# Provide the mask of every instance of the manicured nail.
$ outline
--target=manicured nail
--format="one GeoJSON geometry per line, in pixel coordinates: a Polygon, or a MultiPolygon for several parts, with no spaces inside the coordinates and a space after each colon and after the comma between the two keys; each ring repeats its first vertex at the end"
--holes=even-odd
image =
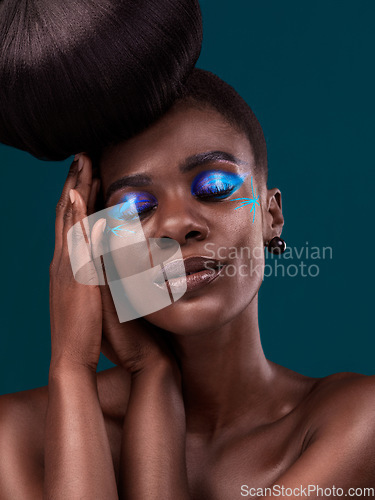
{"type": "Polygon", "coordinates": [[[74,189],[71,189],[69,193],[70,199],[72,204],[74,204],[76,198],[74,189]]]}

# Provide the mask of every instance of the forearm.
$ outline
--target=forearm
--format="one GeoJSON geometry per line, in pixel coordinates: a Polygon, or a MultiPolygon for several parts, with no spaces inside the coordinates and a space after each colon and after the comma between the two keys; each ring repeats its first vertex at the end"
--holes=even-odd
{"type": "Polygon", "coordinates": [[[103,416],[98,397],[95,373],[85,367],[79,368],[50,368],[48,394],[48,405],[46,421],[45,442],[45,463],[44,500],[75,499],[88,498],[109,500],[118,498],[117,488],[111,454],[103,416]]]}
{"type": "Polygon", "coordinates": [[[151,369],[143,371],[133,378],[128,408],[124,421],[121,457],[121,489],[122,497],[132,500],[157,499],[189,500],[185,453],[186,431],[184,406],[179,382],[176,378],[171,367],[163,364],[151,369]]]}

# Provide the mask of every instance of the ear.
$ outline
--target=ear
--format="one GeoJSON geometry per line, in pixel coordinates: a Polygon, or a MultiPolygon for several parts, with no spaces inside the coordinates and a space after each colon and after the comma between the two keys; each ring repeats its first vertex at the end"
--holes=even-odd
{"type": "Polygon", "coordinates": [[[282,229],[284,224],[284,218],[282,212],[281,192],[278,188],[268,189],[267,191],[265,211],[263,218],[263,236],[265,244],[269,242],[273,237],[277,236],[281,236],[282,229]]]}

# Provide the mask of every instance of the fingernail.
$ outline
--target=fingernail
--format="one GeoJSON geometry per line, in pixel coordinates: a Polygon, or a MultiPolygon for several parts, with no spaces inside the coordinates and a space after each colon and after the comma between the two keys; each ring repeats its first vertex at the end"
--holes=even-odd
{"type": "Polygon", "coordinates": [[[102,231],[104,234],[107,225],[107,221],[104,219],[103,218],[102,227],[102,231]]]}
{"type": "Polygon", "coordinates": [[[78,161],[80,156],[80,154],[76,154],[74,157],[74,161],[78,161]]]}
{"type": "Polygon", "coordinates": [[[82,169],[84,164],[84,158],[81,156],[79,156],[78,165],[78,171],[79,173],[82,169]]]}
{"type": "Polygon", "coordinates": [[[69,192],[70,199],[72,204],[74,204],[76,197],[75,198],[75,193],[74,189],[71,189],[69,192]]]}

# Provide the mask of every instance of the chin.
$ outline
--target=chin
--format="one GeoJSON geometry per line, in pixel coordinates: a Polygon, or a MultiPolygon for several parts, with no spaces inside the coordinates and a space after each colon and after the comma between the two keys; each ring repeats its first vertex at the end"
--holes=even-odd
{"type": "Polygon", "coordinates": [[[247,304],[242,305],[237,301],[228,301],[227,297],[221,297],[221,301],[218,297],[199,296],[183,297],[171,305],[157,312],[145,316],[145,319],[154,325],[173,334],[186,336],[191,335],[203,334],[217,330],[236,317],[247,304]]]}

